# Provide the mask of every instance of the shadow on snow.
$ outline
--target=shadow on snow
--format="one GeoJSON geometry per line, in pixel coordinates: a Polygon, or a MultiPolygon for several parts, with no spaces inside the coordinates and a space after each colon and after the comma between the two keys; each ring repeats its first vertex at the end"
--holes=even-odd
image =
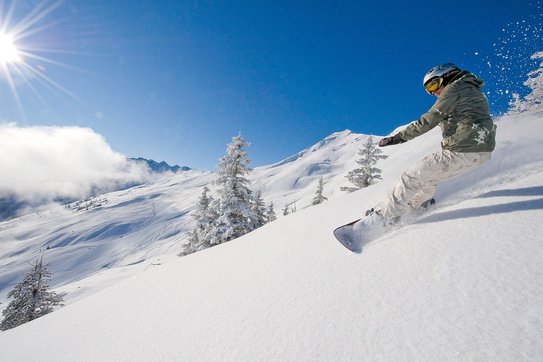
{"type": "MultiPolygon", "coordinates": [[[[452,211],[435,213],[416,222],[419,224],[430,223],[448,220],[477,217],[497,214],[543,209],[543,197],[537,199],[513,202],[480,207],[466,208],[452,211]]],[[[534,196],[543,196],[543,186],[537,186],[533,187],[516,189],[508,189],[492,191],[479,196],[479,198],[504,197],[509,196],[517,197],[534,196]]]]}

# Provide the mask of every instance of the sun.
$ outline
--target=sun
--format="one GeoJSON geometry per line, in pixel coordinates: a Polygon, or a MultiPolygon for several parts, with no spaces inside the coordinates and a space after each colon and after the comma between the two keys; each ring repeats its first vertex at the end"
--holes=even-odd
{"type": "Polygon", "coordinates": [[[14,39],[12,35],[6,34],[2,32],[0,35],[0,64],[18,63],[23,62],[22,57],[14,39]]]}
{"type": "MultiPolygon", "coordinates": [[[[83,103],[78,97],[51,78],[50,68],[59,66],[77,71],[77,67],[68,66],[57,59],[50,59],[46,54],[54,54],[59,55],[69,52],[55,46],[50,41],[47,31],[62,22],[49,18],[50,14],[62,4],[64,0],[45,0],[35,1],[36,5],[28,11],[28,7],[23,11],[18,11],[15,6],[24,2],[18,0],[0,0],[0,94],[4,94],[3,88],[8,87],[13,97],[12,100],[17,108],[22,119],[26,120],[25,109],[28,102],[25,98],[32,97],[46,106],[45,92],[50,92],[59,97],[67,96],[79,102],[83,103]],[[29,92],[18,92],[23,88],[29,92]]],[[[11,102],[3,96],[0,101],[11,102]]]]}

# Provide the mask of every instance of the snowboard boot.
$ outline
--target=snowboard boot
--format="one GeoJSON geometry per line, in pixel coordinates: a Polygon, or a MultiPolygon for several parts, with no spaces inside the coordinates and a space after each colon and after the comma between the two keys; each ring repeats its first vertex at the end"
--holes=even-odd
{"type": "Polygon", "coordinates": [[[376,210],[372,208],[365,213],[365,217],[363,218],[353,226],[354,231],[358,236],[362,245],[369,241],[374,240],[386,234],[390,230],[392,226],[392,222],[381,215],[380,210],[376,210]]]}
{"type": "Polygon", "coordinates": [[[427,210],[432,206],[435,205],[436,202],[434,198],[432,198],[423,202],[420,206],[420,208],[414,208],[410,201],[408,204],[411,207],[411,211],[419,214],[426,211],[427,210]]]}
{"type": "Polygon", "coordinates": [[[398,216],[391,220],[385,219],[383,215],[380,212],[380,210],[377,210],[373,208],[371,208],[365,212],[365,216],[368,217],[373,216],[371,215],[376,214],[381,218],[382,218],[386,226],[391,225],[399,221],[401,217],[399,216],[398,216]]]}
{"type": "Polygon", "coordinates": [[[421,204],[421,209],[427,209],[431,206],[435,205],[436,202],[434,198],[432,198],[426,201],[421,204]]]}

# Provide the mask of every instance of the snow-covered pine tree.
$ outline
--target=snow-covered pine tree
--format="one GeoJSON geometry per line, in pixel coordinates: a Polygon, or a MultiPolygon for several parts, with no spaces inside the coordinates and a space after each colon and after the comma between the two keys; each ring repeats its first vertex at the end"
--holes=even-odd
{"type": "Polygon", "coordinates": [[[215,183],[222,187],[218,192],[220,198],[213,203],[218,211],[219,216],[214,222],[209,234],[211,245],[223,243],[241,236],[255,229],[254,222],[257,218],[251,207],[251,191],[249,187],[249,182],[245,177],[251,170],[248,166],[250,162],[245,149],[248,145],[241,135],[232,138],[232,142],[227,147],[227,155],[221,159],[218,168],[218,177],[215,183]]]}
{"type": "Polygon", "coordinates": [[[313,198],[312,205],[316,205],[320,204],[326,200],[328,199],[323,195],[324,189],[324,181],[322,176],[319,180],[318,186],[315,197],[313,198]]]}
{"type": "Polygon", "coordinates": [[[282,210],[284,216],[286,216],[297,211],[296,206],[296,201],[291,201],[293,202],[288,203],[287,202],[282,210]]]}
{"type": "Polygon", "coordinates": [[[526,102],[529,104],[532,111],[543,111],[543,51],[540,51],[532,55],[531,59],[540,59],[542,60],[539,65],[539,68],[529,73],[528,76],[529,77],[524,84],[529,87],[531,91],[525,98],[526,102]]]}
{"type": "Polygon", "coordinates": [[[290,214],[289,204],[287,202],[282,210],[283,216],[286,216],[290,214]]]}
{"type": "Polygon", "coordinates": [[[196,224],[189,237],[188,242],[184,247],[184,249],[178,256],[184,256],[209,247],[209,239],[208,235],[213,223],[218,217],[216,210],[211,206],[214,200],[212,196],[208,196],[209,188],[205,185],[192,216],[195,220],[196,224]]]}
{"type": "Polygon", "coordinates": [[[261,195],[261,191],[257,191],[252,199],[251,206],[252,209],[255,214],[256,218],[254,221],[254,227],[255,229],[260,227],[267,223],[266,213],[266,209],[264,201],[261,195]]]}
{"type": "Polygon", "coordinates": [[[277,219],[274,209],[274,205],[273,202],[271,202],[268,207],[266,214],[267,223],[274,221],[277,219]]]}
{"type": "Polygon", "coordinates": [[[367,140],[367,141],[364,147],[359,149],[358,155],[362,157],[356,161],[361,167],[351,170],[346,177],[355,187],[341,187],[342,191],[352,192],[375,183],[375,180],[381,179],[381,169],[374,167],[380,159],[385,159],[389,156],[382,155],[382,150],[378,149],[373,142],[373,138],[371,135],[367,140]]]}
{"type": "Polygon", "coordinates": [[[0,330],[6,330],[11,329],[40,317],[53,311],[54,307],[63,305],[63,296],[49,290],[50,284],[51,274],[43,263],[43,257],[40,257],[32,266],[31,270],[24,276],[23,280],[19,283],[8,294],[8,298],[14,298],[2,313],[4,318],[0,326],[0,330]]]}
{"type": "Polygon", "coordinates": [[[535,52],[531,57],[531,59],[541,59],[538,69],[535,70],[528,73],[528,78],[523,84],[529,88],[530,88],[530,92],[522,100],[518,93],[513,93],[513,100],[509,103],[510,107],[509,113],[519,113],[529,111],[534,112],[543,111],[543,51],[535,52]]]}

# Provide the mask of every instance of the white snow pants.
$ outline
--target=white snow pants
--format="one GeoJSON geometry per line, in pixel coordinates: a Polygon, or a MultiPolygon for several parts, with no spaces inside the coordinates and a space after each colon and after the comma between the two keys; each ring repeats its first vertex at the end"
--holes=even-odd
{"type": "Polygon", "coordinates": [[[452,178],[466,173],[480,166],[491,158],[491,152],[469,153],[464,153],[454,152],[446,150],[433,153],[420,161],[413,167],[405,171],[400,178],[392,192],[382,206],[380,212],[385,218],[392,220],[408,211],[410,208],[419,209],[422,203],[432,198],[436,190],[438,184],[452,178]]]}

